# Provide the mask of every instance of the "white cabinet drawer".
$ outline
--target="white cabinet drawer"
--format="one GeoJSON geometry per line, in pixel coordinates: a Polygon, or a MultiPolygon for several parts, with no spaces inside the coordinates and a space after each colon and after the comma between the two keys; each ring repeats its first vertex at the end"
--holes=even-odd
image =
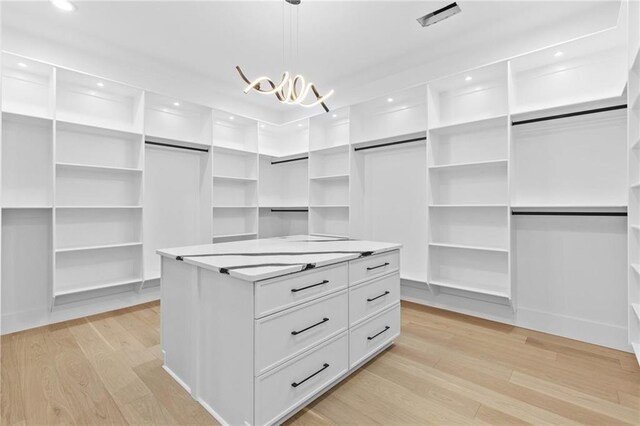
{"type": "Polygon", "coordinates": [[[350,368],[353,368],[379,349],[390,342],[399,335],[400,329],[400,305],[399,304],[375,316],[363,323],[350,329],[350,368]]]}
{"type": "Polygon", "coordinates": [[[348,264],[344,262],[339,264],[324,267],[292,275],[262,281],[255,283],[255,317],[258,318],[319,297],[346,287],[348,280],[348,264]]]}
{"type": "Polygon", "coordinates": [[[310,398],[348,371],[348,340],[346,332],[340,336],[326,342],[316,349],[297,358],[290,362],[255,379],[255,425],[263,425],[273,423],[310,398]]]}
{"type": "Polygon", "coordinates": [[[370,278],[386,274],[399,268],[399,253],[398,249],[393,251],[384,253],[350,261],[349,268],[349,281],[350,285],[354,285],[370,278]]]}
{"type": "Polygon", "coordinates": [[[349,291],[349,324],[352,326],[363,319],[398,303],[400,299],[400,277],[398,272],[376,278],[354,287],[351,287],[349,291]]]}
{"type": "Polygon", "coordinates": [[[255,326],[255,374],[259,375],[272,368],[279,363],[292,358],[305,351],[310,349],[319,343],[347,330],[348,326],[348,295],[346,289],[267,317],[257,320],[255,326]]]}

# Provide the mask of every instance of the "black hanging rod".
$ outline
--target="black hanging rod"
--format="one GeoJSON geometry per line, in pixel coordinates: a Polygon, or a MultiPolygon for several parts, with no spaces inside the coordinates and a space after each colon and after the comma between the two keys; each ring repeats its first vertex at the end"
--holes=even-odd
{"type": "Polygon", "coordinates": [[[353,151],[358,151],[371,149],[389,146],[402,144],[420,141],[427,140],[426,136],[423,137],[415,138],[400,141],[384,143],[375,145],[359,147],[355,147],[353,151]]]}
{"type": "Polygon", "coordinates": [[[272,165],[290,162],[305,160],[309,158],[308,156],[306,156],[302,157],[284,160],[271,161],[271,163],[272,165]]]}
{"type": "Polygon", "coordinates": [[[627,212],[588,212],[566,211],[512,211],[512,215],[544,216],[627,216],[627,212]]]}
{"type": "Polygon", "coordinates": [[[209,150],[204,148],[201,148],[191,147],[179,145],[164,143],[148,141],[145,141],[145,144],[160,146],[174,148],[188,150],[202,152],[209,152],[209,150]]]}
{"type": "Polygon", "coordinates": [[[622,104],[624,105],[619,105],[606,107],[587,110],[568,113],[549,116],[512,122],[513,126],[545,121],[565,118],[583,115],[599,113],[627,108],[627,104],[622,104]]]}
{"type": "Polygon", "coordinates": [[[308,209],[270,209],[271,212],[308,212],[308,209]]]}

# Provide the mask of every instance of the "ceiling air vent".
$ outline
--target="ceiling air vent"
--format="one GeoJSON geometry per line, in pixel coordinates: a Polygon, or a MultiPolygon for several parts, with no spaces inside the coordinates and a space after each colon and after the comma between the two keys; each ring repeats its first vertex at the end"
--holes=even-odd
{"type": "Polygon", "coordinates": [[[454,2],[444,7],[417,19],[418,23],[424,27],[431,25],[450,17],[460,12],[461,12],[461,8],[454,2]]]}

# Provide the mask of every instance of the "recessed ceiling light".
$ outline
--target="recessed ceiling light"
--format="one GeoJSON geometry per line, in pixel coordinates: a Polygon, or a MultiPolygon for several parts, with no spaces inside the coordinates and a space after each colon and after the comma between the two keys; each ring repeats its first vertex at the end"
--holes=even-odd
{"type": "Polygon", "coordinates": [[[265,128],[265,124],[261,124],[260,126],[261,128],[265,128]]]}
{"type": "Polygon", "coordinates": [[[77,8],[74,3],[73,3],[69,0],[50,0],[51,3],[58,8],[64,11],[70,12],[71,11],[75,11],[77,8]]]}
{"type": "Polygon", "coordinates": [[[465,79],[465,81],[471,81],[472,79],[472,77],[470,76],[466,76],[465,79]]]}
{"type": "Polygon", "coordinates": [[[19,62],[17,65],[22,68],[26,68],[27,66],[27,64],[23,62],[19,62]]]}
{"type": "Polygon", "coordinates": [[[176,107],[179,107],[180,106],[180,102],[177,101],[172,104],[176,107]]]}
{"type": "Polygon", "coordinates": [[[96,92],[94,91],[90,91],[89,94],[93,96],[97,95],[96,94],[96,92]]]}
{"type": "Polygon", "coordinates": [[[104,83],[102,82],[98,82],[96,83],[98,87],[104,87],[104,83]]]}
{"type": "Polygon", "coordinates": [[[234,116],[229,116],[229,120],[234,120],[234,116]]]}
{"type": "Polygon", "coordinates": [[[297,127],[298,125],[298,127],[302,127],[302,123],[298,123],[297,127]]]}
{"type": "Polygon", "coordinates": [[[554,55],[555,57],[559,57],[563,55],[563,52],[561,51],[557,51],[554,55]]]}
{"type": "Polygon", "coordinates": [[[335,118],[337,117],[337,114],[332,114],[332,117],[335,118]]]}
{"type": "Polygon", "coordinates": [[[163,108],[163,112],[168,112],[170,111],[166,108],[163,108]]]}
{"type": "Polygon", "coordinates": [[[387,102],[391,103],[392,102],[395,100],[392,98],[387,98],[387,102]]]}

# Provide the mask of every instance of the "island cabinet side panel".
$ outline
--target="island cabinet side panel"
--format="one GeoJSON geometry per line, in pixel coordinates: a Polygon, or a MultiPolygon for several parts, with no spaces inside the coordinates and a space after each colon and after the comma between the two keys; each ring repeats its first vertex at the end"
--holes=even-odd
{"type": "Polygon", "coordinates": [[[197,292],[198,306],[198,355],[197,366],[198,374],[197,399],[217,420],[224,424],[249,426],[254,425],[254,282],[245,281],[205,269],[200,269],[197,292]]]}
{"type": "Polygon", "coordinates": [[[162,257],[161,294],[161,345],[164,355],[164,367],[190,394],[194,388],[194,382],[196,375],[194,368],[195,331],[193,326],[194,316],[193,296],[197,283],[197,267],[166,257],[162,257]]]}

